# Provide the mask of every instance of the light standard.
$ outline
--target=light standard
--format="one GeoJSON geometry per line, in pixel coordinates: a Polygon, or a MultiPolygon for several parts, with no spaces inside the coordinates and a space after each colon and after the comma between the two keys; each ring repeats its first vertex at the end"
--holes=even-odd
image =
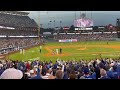
{"type": "Polygon", "coordinates": [[[76,10],[75,12],[75,21],[76,19],[76,10]]]}
{"type": "Polygon", "coordinates": [[[50,29],[51,27],[51,22],[53,21],[49,21],[50,23],[50,29]]]}
{"type": "Polygon", "coordinates": [[[55,28],[55,19],[54,21],[54,30],[55,28]]]}
{"type": "Polygon", "coordinates": [[[62,21],[60,21],[60,29],[61,27],[62,21]]]}
{"type": "Polygon", "coordinates": [[[61,27],[62,21],[60,21],[60,28],[59,32],[62,28],[62,25],[61,27]]]}
{"type": "Polygon", "coordinates": [[[80,19],[81,17],[81,10],[80,12],[80,19]]]}
{"type": "Polygon", "coordinates": [[[50,27],[49,26],[49,22],[48,25],[48,30],[50,27]]]}
{"type": "Polygon", "coordinates": [[[38,12],[38,33],[39,45],[40,43],[40,12],[38,12]]]}
{"type": "Polygon", "coordinates": [[[44,24],[40,24],[41,29],[43,25],[44,24]]]}

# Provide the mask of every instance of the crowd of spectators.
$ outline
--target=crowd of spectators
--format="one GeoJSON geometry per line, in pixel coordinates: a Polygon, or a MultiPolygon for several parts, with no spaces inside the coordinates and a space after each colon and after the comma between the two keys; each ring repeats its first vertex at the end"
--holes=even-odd
{"type": "Polygon", "coordinates": [[[107,58],[103,59],[98,59],[89,61],[81,60],[77,61],[73,60],[66,61],[62,60],[56,60],[56,61],[54,64],[52,61],[46,62],[48,61],[33,60],[35,61],[24,61],[2,60],[0,62],[0,79],[120,79],[120,60],[118,59],[112,59],[107,58]]]}
{"type": "Polygon", "coordinates": [[[112,33],[106,34],[108,33],[104,34],[74,34],[76,35],[68,34],[63,34],[55,35],[54,38],[55,40],[64,39],[77,39],[79,41],[92,40],[112,40],[113,38],[117,38],[117,34],[116,33],[112,33]]]}
{"type": "Polygon", "coordinates": [[[0,39],[0,49],[4,48],[13,47],[19,47],[17,46],[21,47],[25,47],[34,46],[40,44],[40,40],[37,38],[10,38],[8,39],[0,39]]]}
{"type": "Polygon", "coordinates": [[[20,31],[16,30],[0,30],[0,35],[9,36],[38,36],[38,32],[37,31],[33,31],[29,30],[30,31],[26,30],[18,30],[20,31]]]}
{"type": "Polygon", "coordinates": [[[0,25],[3,26],[16,27],[38,27],[36,22],[28,16],[23,16],[13,15],[0,13],[0,25]]]}

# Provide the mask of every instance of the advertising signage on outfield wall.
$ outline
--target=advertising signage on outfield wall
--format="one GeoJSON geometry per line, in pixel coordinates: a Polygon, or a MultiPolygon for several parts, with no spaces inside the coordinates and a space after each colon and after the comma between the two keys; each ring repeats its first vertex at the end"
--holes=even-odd
{"type": "Polygon", "coordinates": [[[62,39],[64,40],[59,40],[59,42],[77,42],[77,39],[62,39]]]}
{"type": "Polygon", "coordinates": [[[84,28],[85,27],[82,28],[76,27],[75,30],[93,30],[93,28],[91,27],[86,28],[88,27],[84,28]]]}
{"type": "Polygon", "coordinates": [[[69,30],[70,28],[66,26],[67,27],[63,27],[63,30],[69,30]]]}

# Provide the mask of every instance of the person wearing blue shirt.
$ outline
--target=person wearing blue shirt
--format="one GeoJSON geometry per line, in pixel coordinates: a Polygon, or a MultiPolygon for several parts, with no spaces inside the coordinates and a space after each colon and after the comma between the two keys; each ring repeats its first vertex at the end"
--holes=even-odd
{"type": "Polygon", "coordinates": [[[84,73],[84,77],[87,79],[93,79],[93,78],[89,73],[89,68],[85,68],[83,71],[84,73]]]}
{"type": "Polygon", "coordinates": [[[42,79],[42,78],[40,74],[40,68],[37,68],[37,75],[30,78],[28,79],[42,79]]]}
{"type": "Polygon", "coordinates": [[[0,75],[5,71],[2,69],[0,69],[0,75]]]}
{"type": "Polygon", "coordinates": [[[96,79],[96,73],[95,72],[91,75],[92,77],[92,79],[96,79]]]}
{"type": "Polygon", "coordinates": [[[117,70],[118,67],[114,65],[115,66],[113,66],[111,71],[108,71],[107,75],[112,79],[118,79],[119,77],[119,72],[117,72],[118,68],[117,70]]]}
{"type": "Polygon", "coordinates": [[[110,79],[110,78],[107,74],[106,70],[102,69],[100,69],[100,75],[101,75],[100,79],[110,79]]]}

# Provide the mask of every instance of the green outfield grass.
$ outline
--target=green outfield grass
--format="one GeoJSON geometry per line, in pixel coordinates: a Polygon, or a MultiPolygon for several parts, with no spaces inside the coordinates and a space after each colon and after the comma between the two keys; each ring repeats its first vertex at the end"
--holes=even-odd
{"type": "Polygon", "coordinates": [[[87,41],[85,42],[66,43],[62,43],[56,42],[52,43],[48,43],[44,46],[42,46],[42,53],[40,54],[39,50],[39,46],[37,47],[32,48],[27,50],[25,50],[25,55],[21,54],[20,53],[20,52],[13,54],[9,55],[7,58],[15,60],[34,60],[38,59],[43,60],[52,60],[54,61],[59,58],[59,59],[68,60],[81,60],[79,59],[89,60],[97,58],[100,58],[100,53],[101,55],[101,57],[105,58],[109,57],[108,58],[112,57],[110,58],[118,58],[120,55],[120,42],[118,41],[109,41],[109,43],[107,46],[107,41],[87,41]],[[58,49],[61,47],[63,50],[63,55],[51,55],[53,54],[49,51],[51,50],[59,48],[58,49]],[[49,49],[46,49],[47,48],[49,49]]]}

